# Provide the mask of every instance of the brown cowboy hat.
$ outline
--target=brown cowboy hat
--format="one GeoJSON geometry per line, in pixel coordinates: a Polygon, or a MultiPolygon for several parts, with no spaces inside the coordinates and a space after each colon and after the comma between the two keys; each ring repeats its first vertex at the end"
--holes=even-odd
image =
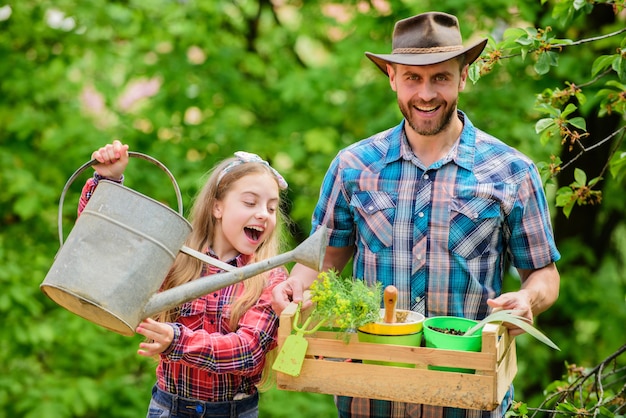
{"type": "Polygon", "coordinates": [[[487,39],[483,39],[469,46],[463,46],[458,20],[454,15],[438,12],[428,12],[398,21],[395,25],[392,40],[392,54],[374,54],[366,51],[365,55],[372,61],[387,75],[386,63],[393,63],[414,66],[429,65],[443,62],[464,54],[466,55],[466,64],[470,64],[477,59],[486,45],[487,39]]]}

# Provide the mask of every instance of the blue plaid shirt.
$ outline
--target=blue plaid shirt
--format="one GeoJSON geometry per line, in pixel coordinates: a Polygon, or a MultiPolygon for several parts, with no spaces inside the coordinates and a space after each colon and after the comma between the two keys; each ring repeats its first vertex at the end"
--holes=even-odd
{"type": "Polygon", "coordinates": [[[541,268],[560,258],[553,236],[548,206],[537,169],[529,158],[497,139],[477,129],[463,113],[458,114],[465,123],[460,138],[447,156],[427,168],[413,155],[404,132],[404,121],[393,128],[356,143],[341,151],[332,162],[323,183],[319,200],[313,215],[313,231],[323,224],[329,228],[331,247],[355,246],[352,275],[370,282],[380,281],[384,286],[392,284],[399,289],[398,308],[419,311],[427,316],[452,315],[481,320],[488,312],[487,299],[501,295],[505,257],[509,258],[514,267],[525,269],[541,268]]]}

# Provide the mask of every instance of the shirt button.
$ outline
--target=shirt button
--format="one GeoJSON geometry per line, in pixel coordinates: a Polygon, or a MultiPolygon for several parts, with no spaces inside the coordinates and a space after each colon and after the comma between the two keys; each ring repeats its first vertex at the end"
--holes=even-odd
{"type": "Polygon", "coordinates": [[[429,175],[428,174],[424,174],[423,178],[424,176],[424,179],[429,179],[429,175]]]}
{"type": "Polygon", "coordinates": [[[423,212],[419,212],[418,215],[418,217],[423,218],[424,217],[424,213],[423,212]]]}
{"type": "Polygon", "coordinates": [[[422,255],[417,255],[416,259],[417,257],[417,260],[421,260],[422,259],[422,255]]]}
{"type": "Polygon", "coordinates": [[[374,206],[370,206],[369,205],[368,210],[370,210],[370,211],[374,209],[374,206]]]}

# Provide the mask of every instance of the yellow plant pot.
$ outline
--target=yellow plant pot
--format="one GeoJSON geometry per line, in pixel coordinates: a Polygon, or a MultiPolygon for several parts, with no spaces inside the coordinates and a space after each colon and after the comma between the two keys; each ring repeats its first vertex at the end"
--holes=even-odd
{"type": "MultiPolygon", "coordinates": [[[[401,314],[405,313],[406,318],[404,322],[388,323],[381,322],[384,315],[384,309],[380,310],[380,321],[373,323],[366,324],[358,329],[358,338],[360,342],[365,342],[381,344],[388,344],[412,346],[420,346],[422,339],[422,331],[424,316],[416,312],[410,311],[395,311],[401,314]]],[[[414,364],[387,362],[368,360],[364,360],[363,363],[410,368],[415,368],[414,364]]]]}
{"type": "Polygon", "coordinates": [[[380,320],[376,322],[367,324],[359,328],[360,331],[370,334],[391,336],[415,334],[422,331],[424,318],[422,314],[413,311],[397,310],[398,313],[408,313],[405,322],[385,323],[381,320],[384,316],[384,309],[380,309],[380,320]]]}

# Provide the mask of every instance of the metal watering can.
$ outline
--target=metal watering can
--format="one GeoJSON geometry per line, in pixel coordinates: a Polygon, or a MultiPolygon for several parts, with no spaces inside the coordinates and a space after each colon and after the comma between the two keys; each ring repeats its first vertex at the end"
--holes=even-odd
{"type": "Polygon", "coordinates": [[[144,154],[129,152],[130,156],[150,161],[167,173],[175,188],[179,207],[178,212],[125,186],[106,180],[101,180],[64,243],[62,225],[62,211],[65,194],[76,177],[98,161],[92,160],[84,164],[68,179],[60,198],[58,220],[60,248],[50,269],[40,287],[44,294],[69,311],[109,330],[128,336],[133,335],[136,328],[143,319],[279,266],[294,261],[320,271],[327,243],[326,227],[321,228],[293,250],[259,262],[237,268],[182,245],[193,228],[182,215],[182,200],[177,183],[170,171],[158,161],[144,154]],[[226,270],[225,272],[200,278],[163,292],[158,292],[179,251],[226,270]]]}

